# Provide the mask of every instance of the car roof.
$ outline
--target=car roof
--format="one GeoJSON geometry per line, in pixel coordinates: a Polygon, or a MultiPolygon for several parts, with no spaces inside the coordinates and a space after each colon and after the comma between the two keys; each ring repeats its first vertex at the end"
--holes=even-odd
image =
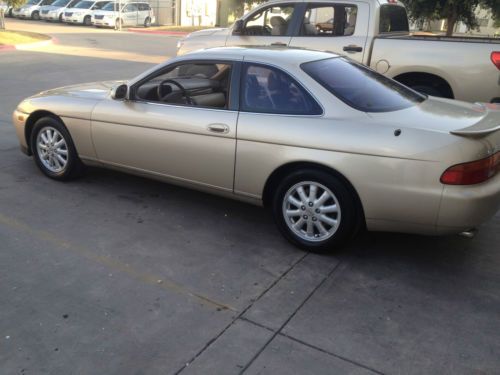
{"type": "Polygon", "coordinates": [[[234,47],[217,47],[194,51],[182,56],[191,59],[216,59],[243,60],[266,63],[270,63],[276,65],[284,64],[288,65],[291,64],[295,65],[310,61],[319,60],[327,58],[337,57],[340,55],[327,51],[319,51],[300,48],[273,46],[236,46],[234,47]]]}

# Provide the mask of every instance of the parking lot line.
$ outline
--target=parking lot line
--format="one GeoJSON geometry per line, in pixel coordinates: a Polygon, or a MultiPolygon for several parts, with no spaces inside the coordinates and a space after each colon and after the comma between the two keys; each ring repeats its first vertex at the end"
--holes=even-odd
{"type": "Polygon", "coordinates": [[[236,311],[238,310],[226,304],[215,301],[208,297],[195,292],[186,287],[171,280],[168,280],[163,277],[146,273],[135,269],[126,264],[109,257],[98,255],[86,248],[58,237],[51,232],[32,228],[30,225],[19,220],[0,213],[0,224],[28,235],[53,245],[57,248],[66,250],[84,257],[87,259],[105,266],[113,270],[121,272],[135,279],[147,284],[181,295],[188,297],[195,300],[202,305],[210,309],[236,311]]]}

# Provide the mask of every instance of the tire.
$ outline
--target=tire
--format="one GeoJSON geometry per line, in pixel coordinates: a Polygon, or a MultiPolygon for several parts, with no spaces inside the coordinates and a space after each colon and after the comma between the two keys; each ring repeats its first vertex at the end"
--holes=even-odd
{"type": "Polygon", "coordinates": [[[272,203],[273,216],[278,227],[286,239],[295,245],[305,250],[315,252],[329,252],[339,247],[356,233],[361,214],[359,211],[355,196],[343,181],[335,175],[318,170],[298,170],[285,177],[274,191],[272,203]],[[303,190],[305,200],[301,199],[297,191],[301,186],[303,190]],[[325,192],[328,197],[323,203],[319,200],[325,192]],[[311,195],[311,186],[315,186],[316,194],[311,195]],[[294,201],[300,203],[300,207],[289,202],[294,201]],[[308,200],[315,195],[316,199],[308,200]]]}
{"type": "Polygon", "coordinates": [[[58,18],[60,23],[63,23],[63,14],[61,13],[58,18]]]}
{"type": "Polygon", "coordinates": [[[91,16],[85,16],[83,22],[84,25],[86,26],[90,26],[92,25],[91,20],[91,16]]]}
{"type": "Polygon", "coordinates": [[[151,19],[148,17],[147,17],[144,22],[144,26],[145,28],[149,28],[151,25],[151,19]]]}
{"type": "Polygon", "coordinates": [[[115,30],[119,30],[121,26],[122,30],[123,28],[123,20],[118,18],[115,21],[115,30]]]}
{"type": "Polygon", "coordinates": [[[421,85],[417,84],[419,85],[410,86],[412,89],[421,93],[433,96],[440,97],[444,97],[444,94],[436,88],[428,85],[421,85]]]}
{"type": "Polygon", "coordinates": [[[52,117],[43,117],[36,122],[31,133],[30,143],[35,163],[42,172],[47,176],[53,179],[62,181],[71,179],[79,176],[83,171],[83,165],[78,156],[74,144],[70,135],[66,128],[59,119],[52,117]],[[56,138],[49,139],[50,134],[56,138]],[[58,159],[57,155],[61,156],[58,159]]]}
{"type": "Polygon", "coordinates": [[[38,11],[34,11],[31,16],[31,19],[34,20],[40,20],[40,16],[38,11]]]}

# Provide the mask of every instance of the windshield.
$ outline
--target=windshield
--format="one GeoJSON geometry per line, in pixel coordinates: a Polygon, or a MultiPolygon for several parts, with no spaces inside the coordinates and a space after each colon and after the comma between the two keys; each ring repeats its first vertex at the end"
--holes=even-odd
{"type": "Polygon", "coordinates": [[[418,93],[397,82],[382,75],[362,65],[345,58],[338,57],[306,63],[301,65],[302,69],[309,75],[333,94],[348,105],[358,110],[365,112],[385,112],[394,111],[410,107],[425,100],[425,96],[418,93]]]}
{"type": "MultiPolygon", "coordinates": [[[[102,9],[102,10],[107,11],[118,11],[119,4],[111,2],[111,3],[106,4],[102,9]]],[[[123,7],[126,4],[122,4],[122,9],[123,7]]]]}
{"type": "Polygon", "coordinates": [[[61,7],[66,6],[69,2],[71,0],[56,0],[52,5],[57,7],[61,7]]]}
{"type": "Polygon", "coordinates": [[[82,1],[81,1],[74,6],[74,8],[84,9],[88,9],[91,8],[94,3],[95,2],[89,1],[84,1],[86,0],[82,1]]]}
{"type": "Polygon", "coordinates": [[[41,1],[39,0],[30,0],[25,4],[28,5],[35,5],[39,3],[41,1]]]}

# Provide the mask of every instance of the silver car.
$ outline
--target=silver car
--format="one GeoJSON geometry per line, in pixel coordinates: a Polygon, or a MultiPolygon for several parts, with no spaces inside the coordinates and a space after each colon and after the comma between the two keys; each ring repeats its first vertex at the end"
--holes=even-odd
{"type": "Polygon", "coordinates": [[[72,8],[66,8],[64,12],[62,17],[62,21],[66,23],[81,24],[88,26],[92,25],[92,15],[94,11],[101,9],[111,1],[107,0],[83,0],[76,3],[72,8]]]}
{"type": "Polygon", "coordinates": [[[24,5],[19,8],[14,9],[12,12],[13,17],[37,20],[41,19],[40,18],[40,9],[42,6],[51,5],[55,0],[28,0],[24,5]]]}
{"type": "Polygon", "coordinates": [[[50,5],[45,5],[40,8],[40,18],[43,20],[48,21],[63,22],[63,17],[64,11],[68,8],[75,6],[80,0],[57,0],[50,5]]]}
{"type": "Polygon", "coordinates": [[[155,22],[155,18],[153,10],[147,2],[130,2],[121,5],[121,12],[119,9],[119,3],[109,3],[100,10],[94,11],[92,17],[92,24],[97,27],[110,27],[117,28],[121,26],[141,26],[148,27],[155,22]]]}
{"type": "Polygon", "coordinates": [[[128,82],[107,82],[78,85],[43,92],[21,102],[12,116],[22,150],[32,156],[43,173],[56,180],[67,180],[80,174],[84,165],[103,166],[157,179],[269,207],[279,228],[287,239],[305,249],[316,251],[332,249],[350,238],[362,227],[377,231],[394,231],[434,235],[457,233],[475,228],[496,213],[500,204],[500,107],[493,104],[472,104],[420,94],[347,58],[324,52],[281,48],[232,48],[211,49],[187,54],[155,67],[128,82]]]}

